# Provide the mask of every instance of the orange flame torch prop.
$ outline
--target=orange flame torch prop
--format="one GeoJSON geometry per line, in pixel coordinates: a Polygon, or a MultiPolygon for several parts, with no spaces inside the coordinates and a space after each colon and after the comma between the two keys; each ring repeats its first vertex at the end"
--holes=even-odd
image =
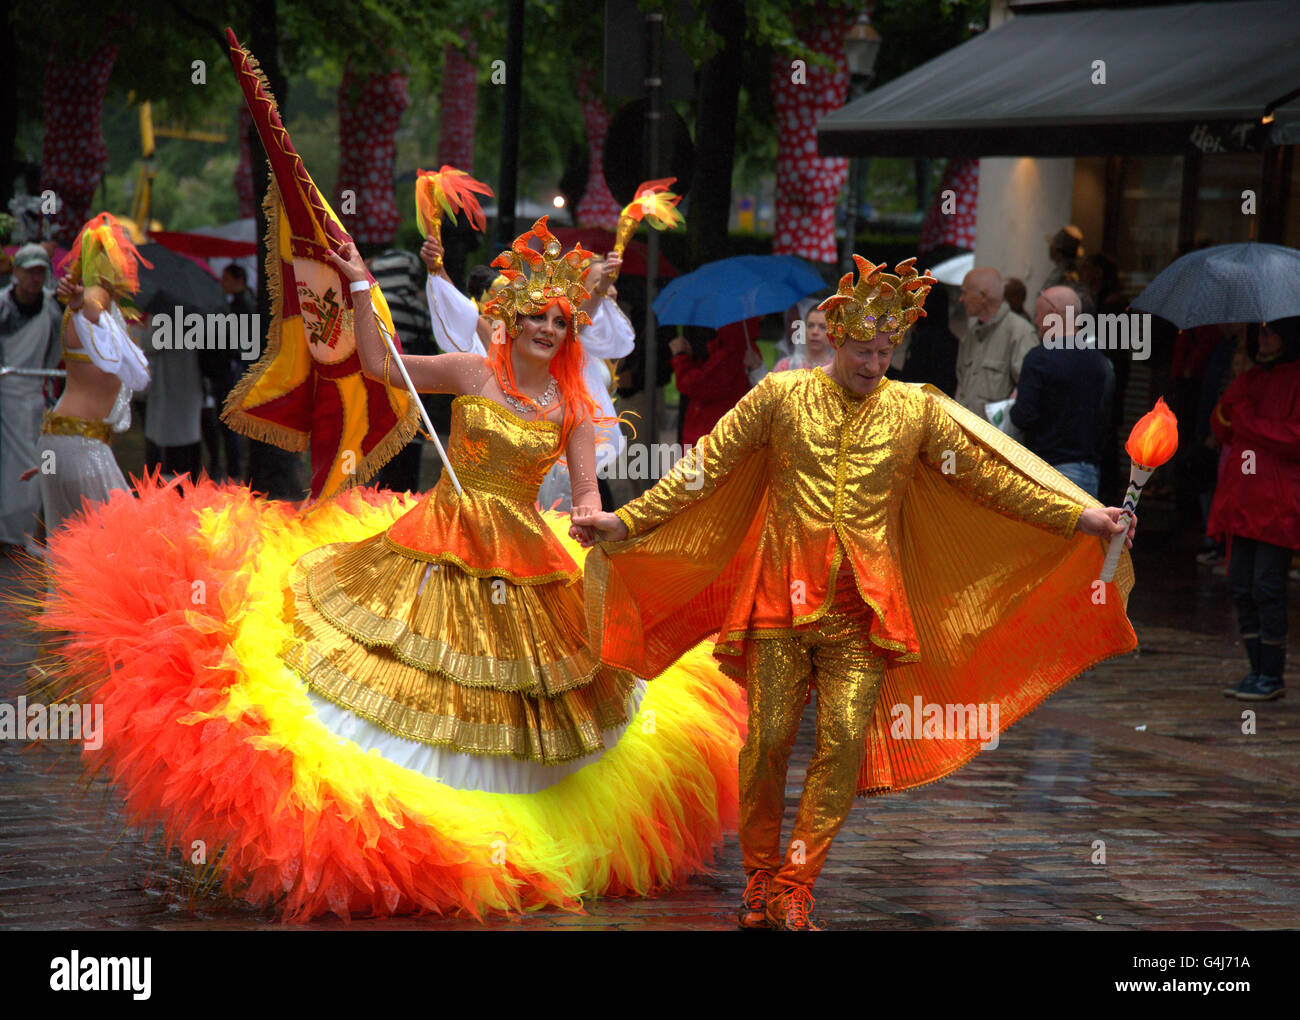
{"type": "MultiPolygon", "coordinates": [[[[1124,500],[1122,522],[1126,524],[1131,521],[1143,488],[1155,469],[1168,461],[1176,452],[1178,444],[1177,419],[1161,397],[1153,409],[1141,418],[1134,426],[1124,448],[1131,458],[1130,483],[1124,500]]],[[[1128,528],[1112,538],[1100,577],[1103,582],[1111,582],[1123,550],[1128,528]]]]}
{"type": "MultiPolygon", "coordinates": [[[[474,230],[482,232],[486,227],[485,216],[474,194],[492,197],[494,193],[489,186],[472,178],[465,172],[444,164],[438,172],[418,170],[416,184],[416,208],[418,225],[426,238],[431,238],[441,246],[441,226],[443,213],[454,216],[463,210],[474,230]]],[[[439,256],[434,272],[441,268],[442,260],[439,256]]]]}
{"type": "MultiPolygon", "coordinates": [[[[683,217],[676,207],[680,200],[679,196],[667,190],[677,179],[673,177],[644,182],[639,187],[632,201],[622,209],[617,225],[613,253],[620,257],[643,220],[647,221],[656,229],[662,230],[674,228],[683,223],[683,217]]],[[[612,279],[616,279],[618,274],[614,273],[612,279]]]]}

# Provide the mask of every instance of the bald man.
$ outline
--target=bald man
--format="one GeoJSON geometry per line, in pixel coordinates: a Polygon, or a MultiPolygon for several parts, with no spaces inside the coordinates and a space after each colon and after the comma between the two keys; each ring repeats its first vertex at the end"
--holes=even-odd
{"type": "Polygon", "coordinates": [[[982,417],[986,416],[985,405],[1009,398],[1017,383],[1025,355],[1039,344],[1033,325],[1013,313],[1003,297],[1003,282],[998,272],[991,267],[975,267],[964,277],[959,298],[969,317],[967,331],[958,348],[956,401],[982,417]]]}
{"type": "Polygon", "coordinates": [[[1054,286],[1040,293],[1035,304],[1035,324],[1045,343],[1026,354],[1020,373],[1017,398],[1010,411],[1011,420],[1023,434],[1022,444],[1093,496],[1098,496],[1100,440],[1114,396],[1114,367],[1093,345],[1093,340],[1065,334],[1082,315],[1092,316],[1091,298],[1068,286],[1054,286]]]}

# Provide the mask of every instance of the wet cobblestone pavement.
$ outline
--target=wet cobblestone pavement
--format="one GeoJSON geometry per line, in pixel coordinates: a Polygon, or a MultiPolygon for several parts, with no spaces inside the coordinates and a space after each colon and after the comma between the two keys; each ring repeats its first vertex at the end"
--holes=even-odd
{"type": "MultiPolygon", "coordinates": [[[[1191,554],[1155,548],[1137,561],[1139,584],[1129,608],[1141,645],[1139,653],[1107,662],[1074,681],[964,769],[937,784],[898,796],[858,801],[835,845],[818,887],[817,917],[833,929],[1279,929],[1300,924],[1300,692],[1278,702],[1248,705],[1222,697],[1221,688],[1245,673],[1223,577],[1193,563],[1191,554]],[[1245,711],[1254,711],[1255,733],[1242,732],[1245,711]],[[1104,843],[1105,863],[1092,863],[1104,843]]],[[[70,745],[24,746],[0,740],[0,929],[275,929],[283,927],[268,914],[210,899],[188,903],[180,861],[161,860],[113,814],[112,797],[100,782],[80,796],[69,779],[70,745]]],[[[715,876],[697,878],[659,898],[590,900],[584,914],[551,912],[494,920],[494,929],[730,929],[743,881],[735,836],[721,849],[715,876]]],[[[8,619],[0,646],[0,702],[13,702],[21,692],[26,648],[18,624],[8,619]]],[[[434,917],[351,922],[351,929],[477,929],[478,922],[434,917]]],[[[787,832],[812,743],[809,712],[795,753],[787,811],[787,832]]],[[[1300,586],[1291,583],[1291,663],[1300,665],[1300,586]]],[[[14,589],[14,564],[0,558],[0,595],[14,589]]],[[[343,922],[324,920],[307,928],[340,928],[343,922]]]]}

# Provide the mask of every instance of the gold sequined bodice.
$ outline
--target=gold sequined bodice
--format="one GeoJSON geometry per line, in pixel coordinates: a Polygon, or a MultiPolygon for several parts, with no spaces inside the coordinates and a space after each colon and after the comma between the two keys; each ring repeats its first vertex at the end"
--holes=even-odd
{"type": "Polygon", "coordinates": [[[541,481],[561,454],[558,448],[559,424],[544,420],[526,421],[486,396],[459,396],[453,403],[451,434],[447,453],[464,492],[459,495],[446,474],[422,502],[389,527],[384,539],[386,546],[413,558],[436,562],[452,562],[478,576],[502,576],[523,584],[576,576],[577,568],[541,518],[536,502],[541,481]]]}

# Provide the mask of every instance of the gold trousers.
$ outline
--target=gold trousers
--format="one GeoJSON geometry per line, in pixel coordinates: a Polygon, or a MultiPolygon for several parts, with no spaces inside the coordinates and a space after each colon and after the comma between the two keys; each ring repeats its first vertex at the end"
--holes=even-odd
{"type": "Polygon", "coordinates": [[[833,841],[853,803],[865,745],[865,736],[883,676],[884,658],[867,637],[873,616],[858,594],[851,573],[840,572],[832,607],[822,618],[795,635],[750,640],[748,660],[749,732],[739,758],[740,792],[740,840],[746,872],[763,869],[773,872],[779,885],[812,888],[833,841]],[[807,773],[788,853],[782,858],[781,839],[788,762],[811,686],[817,690],[816,743],[807,773]]]}

